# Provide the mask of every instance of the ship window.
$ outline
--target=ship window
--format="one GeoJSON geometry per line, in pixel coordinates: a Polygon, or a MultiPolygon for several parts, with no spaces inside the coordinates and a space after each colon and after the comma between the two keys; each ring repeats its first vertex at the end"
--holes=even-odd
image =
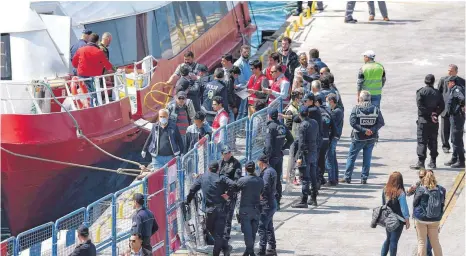
{"type": "Polygon", "coordinates": [[[120,18],[118,19],[101,22],[86,25],[85,28],[93,31],[101,36],[103,33],[108,32],[112,34],[112,41],[109,47],[110,57],[110,61],[113,65],[117,66],[121,66],[127,64],[137,61],[137,53],[136,30],[136,16],[129,16],[131,17],[120,18]]]}
{"type": "Polygon", "coordinates": [[[154,11],[149,12],[147,22],[148,22],[147,31],[149,53],[153,56],[157,58],[170,59],[173,55],[172,46],[167,18],[167,14],[168,10],[167,5],[154,11]]]}
{"type": "Polygon", "coordinates": [[[10,39],[10,35],[8,34],[1,34],[0,47],[0,76],[1,74],[0,80],[12,80],[11,60],[10,39]]]}

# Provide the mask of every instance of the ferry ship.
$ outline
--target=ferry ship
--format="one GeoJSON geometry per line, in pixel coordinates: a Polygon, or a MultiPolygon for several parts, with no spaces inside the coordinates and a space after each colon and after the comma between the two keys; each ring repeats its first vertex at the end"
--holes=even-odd
{"type": "MultiPolygon", "coordinates": [[[[1,122],[1,181],[2,217],[13,235],[55,219],[69,212],[129,185],[135,177],[118,173],[93,170],[75,165],[111,168],[139,168],[114,159],[106,154],[143,161],[137,158],[147,134],[142,133],[136,121],[140,120],[155,121],[160,102],[168,98],[162,94],[155,95],[156,100],[147,105],[145,98],[153,89],[154,84],[168,80],[178,64],[183,63],[183,54],[189,50],[194,52],[196,62],[207,65],[211,69],[217,67],[223,54],[230,53],[239,58],[239,47],[248,40],[255,29],[251,22],[247,3],[214,1],[192,2],[77,2],[33,1],[24,5],[17,5],[0,8],[1,58],[0,104],[1,122]],[[120,68],[117,73],[100,77],[110,82],[101,85],[104,94],[98,93],[99,105],[95,107],[65,111],[55,100],[62,103],[69,98],[75,99],[69,89],[72,84],[70,47],[80,38],[83,28],[102,35],[105,31],[112,34],[112,41],[109,48],[111,64],[120,68]],[[77,134],[77,127],[92,143],[77,134]]],[[[168,93],[172,91],[167,86],[155,89],[168,93]]]]}

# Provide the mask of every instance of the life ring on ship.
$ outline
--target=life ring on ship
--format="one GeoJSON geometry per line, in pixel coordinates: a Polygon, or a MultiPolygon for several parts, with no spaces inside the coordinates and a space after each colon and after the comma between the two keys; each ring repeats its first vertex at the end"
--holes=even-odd
{"type": "Polygon", "coordinates": [[[73,76],[71,82],[70,88],[72,96],[77,96],[75,101],[78,109],[82,109],[89,108],[90,104],[89,100],[88,89],[86,85],[83,81],[78,81],[80,78],[76,76],[73,76]]]}

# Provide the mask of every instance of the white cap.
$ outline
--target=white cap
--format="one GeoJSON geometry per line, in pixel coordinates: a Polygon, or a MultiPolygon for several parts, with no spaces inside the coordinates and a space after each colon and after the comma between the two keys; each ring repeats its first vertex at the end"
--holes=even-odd
{"type": "Polygon", "coordinates": [[[368,50],[364,52],[363,55],[364,56],[368,57],[369,58],[375,58],[375,52],[372,50],[368,50]]]}

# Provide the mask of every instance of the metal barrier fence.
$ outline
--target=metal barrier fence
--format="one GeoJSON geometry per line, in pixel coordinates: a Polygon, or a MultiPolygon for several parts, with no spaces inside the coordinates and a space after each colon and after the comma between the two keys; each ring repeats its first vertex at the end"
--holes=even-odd
{"type": "Polygon", "coordinates": [[[47,255],[52,254],[52,237],[54,230],[54,222],[50,222],[34,228],[21,233],[16,237],[15,255],[21,255],[24,251],[25,255],[47,255]],[[44,249],[41,248],[44,247],[44,249]],[[28,251],[28,253],[25,252],[28,251]]]}
{"type": "Polygon", "coordinates": [[[53,241],[52,250],[52,255],[70,255],[73,251],[75,247],[79,242],[76,236],[76,231],[80,225],[86,223],[86,208],[83,207],[71,213],[60,218],[55,222],[55,226],[52,241],[53,241]]]}
{"type": "Polygon", "coordinates": [[[267,118],[267,113],[268,109],[272,108],[277,109],[281,113],[283,108],[282,103],[282,98],[278,96],[274,101],[270,103],[268,107],[261,110],[251,115],[249,122],[249,126],[248,130],[249,134],[248,140],[249,139],[247,146],[248,150],[248,155],[247,157],[249,161],[255,161],[263,152],[265,145],[266,126],[267,118]]]}
{"type": "Polygon", "coordinates": [[[0,255],[10,256],[15,255],[15,247],[16,243],[15,242],[16,238],[14,237],[9,237],[9,238],[5,240],[0,243],[0,255]]]}
{"type": "MultiPolygon", "coordinates": [[[[262,152],[265,145],[265,129],[268,109],[275,108],[282,112],[282,101],[280,96],[266,108],[253,114],[250,118],[244,118],[222,127],[215,132],[210,140],[208,135],[203,138],[187,153],[181,159],[175,158],[162,168],[152,173],[143,179],[113,194],[108,195],[91,204],[86,208],[79,209],[59,219],[54,223],[48,223],[22,233],[15,237],[1,242],[1,249],[2,255],[17,255],[28,250],[31,255],[49,254],[54,256],[70,254],[77,244],[76,231],[80,224],[84,224],[89,227],[91,238],[95,244],[99,255],[115,255],[125,253],[128,248],[127,238],[131,235],[133,209],[132,200],[134,193],[143,193],[146,198],[147,208],[153,212],[160,229],[151,238],[152,250],[153,254],[158,256],[169,255],[177,250],[186,246],[188,236],[195,237],[197,249],[204,250],[206,246],[200,226],[201,222],[205,221],[201,207],[192,208],[189,223],[185,222],[182,215],[181,203],[186,196],[194,180],[193,175],[207,172],[209,163],[220,158],[219,150],[223,143],[230,146],[236,158],[243,164],[248,160],[255,161],[262,152]],[[194,227],[194,232],[185,229],[185,223],[194,227]]],[[[200,205],[202,194],[196,199],[200,205]]]]}

